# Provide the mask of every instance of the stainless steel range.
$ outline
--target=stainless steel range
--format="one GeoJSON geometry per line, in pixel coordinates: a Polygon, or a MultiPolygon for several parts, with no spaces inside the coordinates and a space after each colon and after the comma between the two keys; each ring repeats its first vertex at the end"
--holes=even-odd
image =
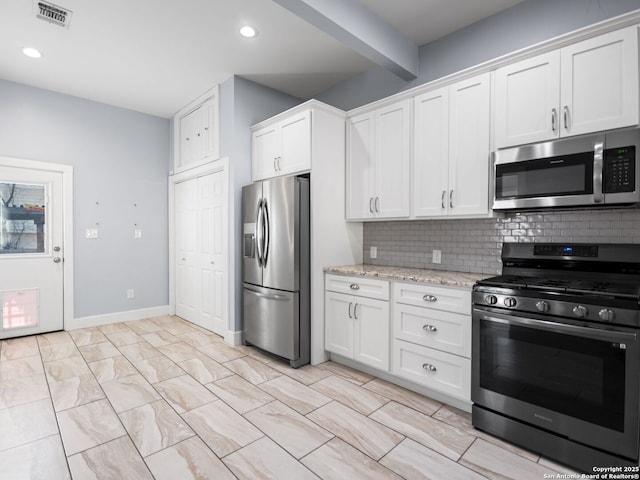
{"type": "Polygon", "coordinates": [[[618,244],[521,244],[503,244],[503,275],[477,282],[473,290],[472,391],[472,419],[475,427],[551,458],[589,473],[596,467],[638,465],[640,432],[639,422],[640,372],[640,245],[618,244]]]}

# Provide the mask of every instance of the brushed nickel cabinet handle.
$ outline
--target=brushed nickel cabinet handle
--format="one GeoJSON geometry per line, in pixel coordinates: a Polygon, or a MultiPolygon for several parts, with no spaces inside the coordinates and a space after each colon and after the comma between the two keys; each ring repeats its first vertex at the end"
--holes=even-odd
{"type": "Polygon", "coordinates": [[[432,302],[432,303],[437,301],[437,297],[433,295],[432,295],[427,294],[423,296],[423,300],[428,302],[432,302]]]}
{"type": "Polygon", "coordinates": [[[423,330],[427,331],[428,332],[435,332],[437,331],[437,327],[433,325],[429,325],[427,324],[423,326],[423,330]]]}
{"type": "Polygon", "coordinates": [[[446,190],[444,190],[442,191],[441,200],[441,208],[444,209],[446,208],[446,202],[445,204],[446,198],[446,190]]]}
{"type": "Polygon", "coordinates": [[[426,370],[430,372],[434,372],[438,370],[437,369],[434,365],[426,363],[421,367],[426,370]]]}
{"type": "Polygon", "coordinates": [[[350,285],[350,289],[355,290],[359,290],[360,288],[361,287],[357,284],[353,283],[350,285]]]}

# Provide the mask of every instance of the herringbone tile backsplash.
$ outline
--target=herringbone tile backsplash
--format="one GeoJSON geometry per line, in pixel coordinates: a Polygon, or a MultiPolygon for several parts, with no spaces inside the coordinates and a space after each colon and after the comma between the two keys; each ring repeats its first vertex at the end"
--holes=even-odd
{"type": "Polygon", "coordinates": [[[640,209],[634,208],[599,210],[578,210],[509,214],[501,218],[466,220],[432,220],[377,222],[364,223],[364,264],[386,265],[493,274],[499,273],[501,268],[500,255],[502,242],[636,243],[640,243],[640,209]],[[442,264],[431,263],[433,249],[442,251],[442,264]],[[377,246],[377,259],[370,259],[370,246],[377,246]]]}

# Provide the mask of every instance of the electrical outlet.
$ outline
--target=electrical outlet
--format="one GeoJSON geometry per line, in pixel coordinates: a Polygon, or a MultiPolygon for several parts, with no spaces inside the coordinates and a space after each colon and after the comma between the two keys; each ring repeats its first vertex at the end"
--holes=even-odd
{"type": "Polygon", "coordinates": [[[95,239],[99,238],[99,230],[96,228],[87,228],[86,231],[86,235],[85,235],[87,239],[95,239]]]}
{"type": "Polygon", "coordinates": [[[437,264],[441,264],[441,250],[433,250],[432,255],[432,263],[437,264]]]}
{"type": "Polygon", "coordinates": [[[137,239],[141,239],[142,237],[142,230],[140,229],[135,229],[134,232],[134,238],[137,239]]]}
{"type": "Polygon", "coordinates": [[[377,257],[377,247],[375,246],[371,246],[370,249],[370,258],[372,259],[376,259],[377,257]]]}
{"type": "Polygon", "coordinates": [[[135,295],[134,289],[128,289],[127,292],[127,297],[128,299],[132,299],[136,296],[135,295]]]}

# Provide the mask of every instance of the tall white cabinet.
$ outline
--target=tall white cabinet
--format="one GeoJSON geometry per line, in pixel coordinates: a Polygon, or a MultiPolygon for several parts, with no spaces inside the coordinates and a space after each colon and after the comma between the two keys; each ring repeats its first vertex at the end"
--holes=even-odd
{"type": "Polygon", "coordinates": [[[411,103],[408,99],[376,109],[352,116],[347,120],[347,218],[352,220],[363,219],[401,218],[409,216],[411,140],[411,103]]]}
{"type": "Polygon", "coordinates": [[[490,133],[490,75],[486,73],[448,86],[421,94],[414,98],[414,140],[412,216],[419,217],[465,216],[488,213],[490,133]]]}
{"type": "Polygon", "coordinates": [[[252,153],[254,180],[284,175],[310,174],[311,230],[311,364],[324,362],[328,358],[324,348],[324,277],[323,268],[328,265],[362,263],[362,223],[350,223],[345,220],[345,156],[345,113],[321,102],[311,100],[268,119],[252,127],[253,149],[252,153]],[[265,146],[268,141],[277,146],[270,150],[265,146]],[[274,139],[265,141],[265,135],[274,139]]]}
{"type": "Polygon", "coordinates": [[[629,126],[638,125],[638,26],[633,26],[578,42],[556,50],[511,64],[496,70],[495,129],[495,141],[498,148],[547,140],[555,138],[629,126]]]}

